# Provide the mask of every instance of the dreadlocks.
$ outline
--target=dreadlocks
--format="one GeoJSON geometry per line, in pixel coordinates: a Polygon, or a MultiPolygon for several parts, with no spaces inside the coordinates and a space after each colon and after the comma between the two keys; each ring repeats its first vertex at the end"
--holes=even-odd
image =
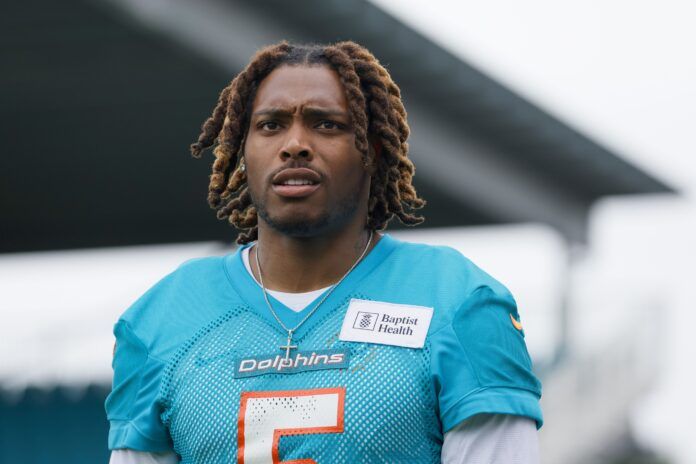
{"type": "Polygon", "coordinates": [[[221,93],[212,114],[204,123],[197,141],[190,146],[191,154],[198,159],[202,152],[217,142],[213,152],[215,157],[210,178],[208,204],[216,210],[218,219],[225,219],[241,231],[237,239],[240,245],[257,239],[257,212],[251,201],[241,152],[248,127],[251,107],[260,82],[280,65],[328,65],[337,72],[346,92],[355,138],[355,146],[362,153],[364,166],[372,172],[368,210],[367,227],[372,230],[384,229],[394,215],[405,225],[419,225],[424,219],[406,211],[423,207],[425,203],[417,194],[412,184],[415,168],[408,156],[408,144],[409,128],[399,89],[387,71],[367,49],[351,41],[347,41],[325,46],[314,45],[299,46],[284,41],[259,50],[246,67],[221,93]],[[380,142],[382,147],[380,156],[371,158],[368,147],[368,137],[380,142]]]}

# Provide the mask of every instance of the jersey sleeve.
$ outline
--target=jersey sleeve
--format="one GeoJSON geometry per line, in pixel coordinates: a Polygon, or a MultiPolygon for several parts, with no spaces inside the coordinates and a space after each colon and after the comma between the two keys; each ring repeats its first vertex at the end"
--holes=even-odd
{"type": "Polygon", "coordinates": [[[172,451],[171,441],[165,428],[160,419],[160,408],[157,399],[165,363],[151,355],[143,342],[134,332],[127,321],[121,320],[114,327],[116,342],[112,366],[114,371],[113,386],[105,404],[106,411],[110,426],[108,441],[108,449],[130,449],[142,451],[159,452],[172,451]]]}
{"type": "Polygon", "coordinates": [[[489,286],[480,286],[471,292],[454,314],[450,322],[431,335],[431,368],[435,390],[438,398],[439,412],[444,432],[448,431],[466,419],[481,413],[515,415],[528,417],[536,421],[537,428],[541,427],[543,420],[539,402],[541,395],[541,384],[532,371],[532,363],[527,350],[515,301],[506,289],[493,289],[489,286]]]}
{"type": "Polygon", "coordinates": [[[178,455],[170,452],[156,453],[137,451],[127,449],[118,449],[112,451],[110,457],[109,464],[178,464],[180,461],[178,455]]]}
{"type": "Polygon", "coordinates": [[[445,434],[441,454],[441,464],[467,464],[476,463],[499,464],[540,464],[538,433],[535,422],[529,418],[517,416],[492,414],[480,414],[464,421],[445,434]]]}

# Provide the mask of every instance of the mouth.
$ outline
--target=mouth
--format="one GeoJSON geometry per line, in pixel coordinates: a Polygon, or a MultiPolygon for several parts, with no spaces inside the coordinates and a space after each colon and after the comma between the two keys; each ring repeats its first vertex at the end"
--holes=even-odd
{"type": "Polygon", "coordinates": [[[302,198],[310,195],[320,187],[321,181],[321,176],[316,172],[307,168],[288,168],[281,171],[272,178],[272,188],[275,193],[282,197],[295,198],[302,198]]]}

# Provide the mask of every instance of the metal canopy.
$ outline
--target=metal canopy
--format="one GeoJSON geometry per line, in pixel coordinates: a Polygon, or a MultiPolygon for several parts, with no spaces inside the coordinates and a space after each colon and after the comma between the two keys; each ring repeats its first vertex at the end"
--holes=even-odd
{"type": "Polygon", "coordinates": [[[245,63],[256,48],[283,38],[302,41],[356,40],[371,49],[401,86],[412,127],[411,152],[417,167],[416,186],[430,204],[423,210],[429,226],[535,221],[551,224],[572,240],[583,240],[588,207],[601,196],[672,191],[669,187],[563,124],[365,1],[244,2],[153,0],[67,1],[29,0],[16,4],[0,20],[4,67],[0,80],[0,116],[4,146],[0,162],[0,252],[206,240],[231,240],[235,231],[215,219],[205,202],[211,156],[204,161],[190,159],[187,149],[222,88],[245,63]]]}

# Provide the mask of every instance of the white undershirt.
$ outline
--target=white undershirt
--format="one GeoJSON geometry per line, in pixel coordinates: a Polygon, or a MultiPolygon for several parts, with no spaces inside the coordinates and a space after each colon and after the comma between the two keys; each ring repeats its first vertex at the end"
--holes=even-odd
{"type": "MultiPolygon", "coordinates": [[[[444,464],[539,464],[539,449],[537,429],[534,420],[526,417],[507,415],[481,414],[467,419],[445,434],[440,460],[444,464]]],[[[109,464],[174,464],[179,462],[177,454],[171,453],[154,453],[129,450],[113,450],[109,464]]],[[[331,287],[321,289],[302,293],[289,293],[266,289],[268,293],[292,310],[299,312],[331,287]]],[[[246,269],[258,284],[251,270],[249,262],[249,251],[251,247],[246,247],[242,252],[242,258],[246,269]]]]}
{"type": "MultiPolygon", "coordinates": [[[[266,289],[266,291],[276,299],[281,302],[289,308],[296,312],[300,312],[308,305],[332,286],[329,286],[324,288],[307,292],[297,293],[282,292],[274,290],[266,289]]],[[[245,267],[254,280],[260,287],[260,283],[256,279],[251,269],[249,259],[249,255],[251,247],[247,247],[242,250],[242,257],[245,267]]]]}

